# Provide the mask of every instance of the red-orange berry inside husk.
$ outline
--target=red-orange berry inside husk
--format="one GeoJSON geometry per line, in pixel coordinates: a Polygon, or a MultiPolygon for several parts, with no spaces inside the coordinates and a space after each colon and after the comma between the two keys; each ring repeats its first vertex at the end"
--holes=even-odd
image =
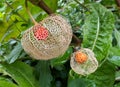
{"type": "Polygon", "coordinates": [[[69,46],[72,38],[72,30],[70,25],[62,16],[58,15],[51,15],[47,17],[46,18],[25,31],[21,40],[21,42],[22,46],[26,53],[28,53],[32,58],[40,60],[47,60],[51,59],[56,58],[59,56],[63,55],[65,53],[69,46]]]}
{"type": "Polygon", "coordinates": [[[70,67],[71,65],[72,70],[78,74],[84,75],[88,75],[96,71],[98,67],[98,62],[95,56],[93,51],[87,48],[81,48],[81,49],[77,51],[72,54],[70,62],[70,67]],[[81,59],[82,57],[82,61],[81,59]]]}
{"type": "Polygon", "coordinates": [[[34,26],[36,27],[34,32],[34,36],[39,40],[45,40],[48,36],[48,31],[45,27],[41,26],[36,26],[38,27],[34,26]]]}
{"type": "Polygon", "coordinates": [[[81,64],[87,61],[87,59],[88,59],[86,54],[81,52],[76,52],[75,55],[75,60],[77,63],[81,63],[81,64]]]}

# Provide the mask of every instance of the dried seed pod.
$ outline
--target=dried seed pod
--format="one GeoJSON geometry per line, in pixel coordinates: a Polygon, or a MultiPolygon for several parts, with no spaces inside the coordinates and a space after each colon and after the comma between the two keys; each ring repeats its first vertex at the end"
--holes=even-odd
{"type": "Polygon", "coordinates": [[[66,50],[67,50],[72,38],[72,31],[71,27],[66,20],[62,17],[58,15],[52,15],[46,18],[38,24],[25,31],[25,33],[24,33],[22,38],[21,41],[23,47],[26,52],[27,53],[32,57],[36,59],[45,60],[51,59],[59,56],[64,54],[66,50]]]}
{"type": "Polygon", "coordinates": [[[70,65],[74,72],[75,72],[82,75],[88,75],[92,73],[96,70],[98,66],[98,62],[94,55],[94,52],[93,54],[92,50],[85,48],[83,48],[73,53],[70,61],[70,65]]]}

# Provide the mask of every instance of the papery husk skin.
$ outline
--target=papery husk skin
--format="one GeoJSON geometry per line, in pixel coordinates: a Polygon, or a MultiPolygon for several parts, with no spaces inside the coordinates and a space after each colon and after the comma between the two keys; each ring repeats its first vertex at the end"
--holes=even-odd
{"type": "Polygon", "coordinates": [[[42,26],[44,27],[48,30],[49,34],[48,37],[44,40],[39,40],[34,36],[34,32],[37,28],[33,26],[34,27],[32,27],[24,32],[23,36],[21,40],[21,41],[23,48],[25,51],[27,53],[33,58],[41,60],[46,60],[58,57],[58,56],[63,55],[68,48],[72,38],[72,30],[70,25],[62,16],[58,15],[52,15],[48,17],[43,20],[37,25],[34,26],[38,26],[42,26]]]}
{"type": "Polygon", "coordinates": [[[95,72],[98,67],[98,62],[94,55],[94,52],[91,50],[87,48],[83,48],[79,50],[78,51],[86,54],[88,58],[87,57],[87,61],[83,63],[79,63],[75,61],[75,52],[73,53],[70,61],[70,65],[73,71],[77,73],[78,74],[83,75],[85,75],[83,76],[88,75],[94,72],[95,72]]]}

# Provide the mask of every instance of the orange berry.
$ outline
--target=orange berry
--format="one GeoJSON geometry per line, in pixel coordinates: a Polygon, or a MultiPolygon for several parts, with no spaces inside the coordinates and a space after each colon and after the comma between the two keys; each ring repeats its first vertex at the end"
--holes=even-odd
{"type": "Polygon", "coordinates": [[[87,59],[88,59],[86,54],[81,52],[76,52],[75,55],[75,61],[79,63],[83,63],[87,61],[87,59]]]}
{"type": "Polygon", "coordinates": [[[36,26],[36,31],[35,29],[34,36],[39,40],[45,40],[48,36],[48,30],[42,26],[36,26]]]}

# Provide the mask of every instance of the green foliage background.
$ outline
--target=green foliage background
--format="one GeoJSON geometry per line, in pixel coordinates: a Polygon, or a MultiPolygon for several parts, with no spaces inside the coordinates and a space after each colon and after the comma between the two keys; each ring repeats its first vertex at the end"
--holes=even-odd
{"type": "MultiPolygon", "coordinates": [[[[24,31],[29,28],[33,25],[28,15],[24,4],[25,0],[0,0],[0,87],[120,87],[120,6],[119,8],[114,0],[44,0],[45,2],[55,13],[63,15],[67,19],[68,19],[72,27],[73,32],[81,42],[80,45],[83,48],[88,48],[94,51],[96,57],[99,63],[98,69],[93,73],[87,76],[82,76],[77,74],[71,70],[70,65],[70,55],[74,52],[73,48],[76,46],[76,42],[72,41],[68,49],[63,56],[60,56],[55,59],[50,60],[46,61],[35,60],[29,57],[24,51],[21,45],[20,40],[24,31]]],[[[33,17],[38,22],[44,19],[48,14],[43,10],[39,7],[29,2],[28,5],[33,17]]],[[[35,0],[36,2],[39,0],[35,0]]]]}

